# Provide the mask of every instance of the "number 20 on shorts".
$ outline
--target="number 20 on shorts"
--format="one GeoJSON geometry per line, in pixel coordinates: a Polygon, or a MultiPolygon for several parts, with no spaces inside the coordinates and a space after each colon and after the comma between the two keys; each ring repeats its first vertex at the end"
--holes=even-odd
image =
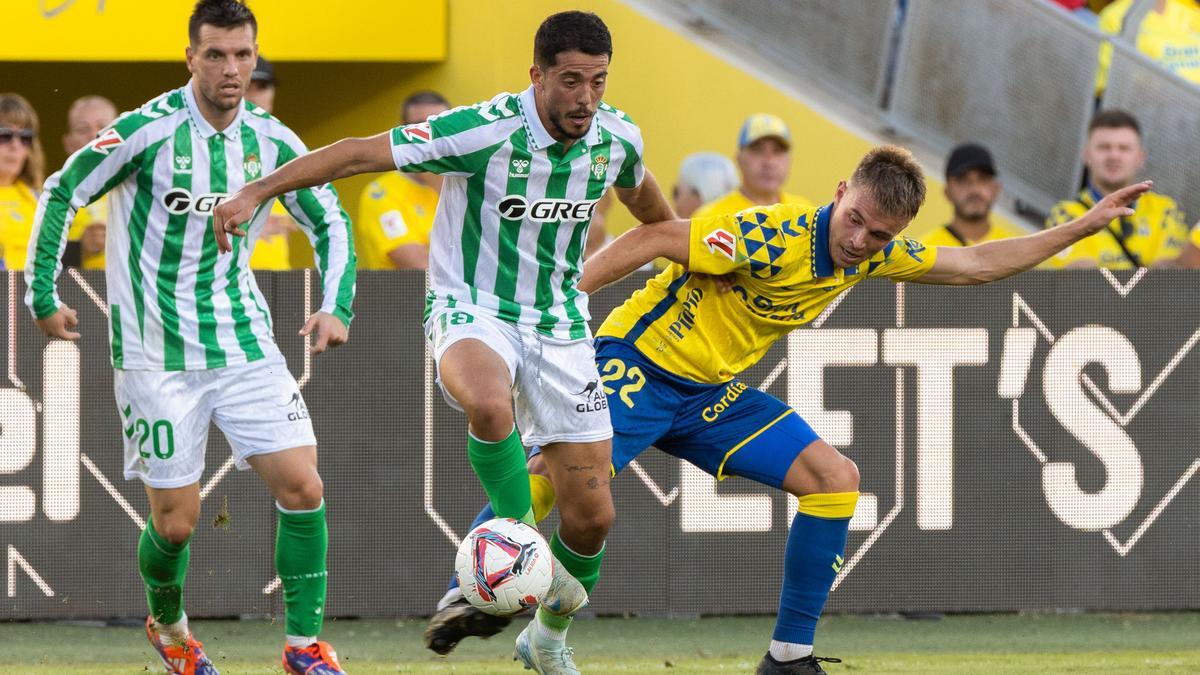
{"type": "Polygon", "coordinates": [[[128,425],[124,430],[126,437],[132,439],[137,436],[138,449],[140,457],[149,459],[152,455],[160,459],[168,459],[173,455],[175,450],[173,433],[173,427],[170,421],[161,419],[151,422],[141,418],[129,420],[132,410],[132,406],[126,406],[123,412],[128,421],[128,425]],[[146,448],[148,440],[152,446],[153,454],[146,448]]]}

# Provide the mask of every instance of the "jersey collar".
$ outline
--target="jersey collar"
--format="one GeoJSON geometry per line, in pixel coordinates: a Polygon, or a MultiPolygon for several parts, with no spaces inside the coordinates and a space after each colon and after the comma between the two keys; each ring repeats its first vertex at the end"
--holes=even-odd
{"type": "Polygon", "coordinates": [[[815,227],[813,236],[811,237],[812,249],[810,257],[812,264],[812,273],[814,278],[825,278],[834,276],[836,272],[836,267],[830,253],[829,245],[830,223],[833,204],[831,203],[818,208],[815,218],[815,227]]]}
{"type": "Polygon", "coordinates": [[[184,89],[184,97],[190,117],[196,129],[202,138],[206,140],[220,132],[224,132],[229,137],[236,137],[239,133],[243,121],[247,111],[244,102],[239,105],[237,116],[225,130],[217,130],[205,119],[199,110],[194,94],[194,80],[189,80],[184,89]]]}
{"type": "MultiPolygon", "coordinates": [[[[536,151],[545,150],[557,142],[544,127],[537,112],[535,93],[533,85],[531,85],[519,95],[519,101],[527,132],[528,142],[531,150],[536,151]]],[[[587,146],[593,146],[600,142],[600,127],[597,114],[593,118],[588,131],[580,141],[587,146]]]]}

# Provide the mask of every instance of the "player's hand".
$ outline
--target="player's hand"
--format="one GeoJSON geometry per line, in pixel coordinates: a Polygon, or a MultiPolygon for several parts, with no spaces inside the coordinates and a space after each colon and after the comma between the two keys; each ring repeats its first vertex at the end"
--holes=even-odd
{"type": "Polygon", "coordinates": [[[43,319],[37,319],[36,323],[41,331],[48,337],[69,340],[76,340],[81,337],[80,333],[72,331],[78,325],[77,312],[63,303],[55,313],[43,319]]]}
{"type": "Polygon", "coordinates": [[[1133,215],[1135,211],[1128,206],[1153,186],[1153,181],[1143,181],[1120,189],[1106,196],[1099,201],[1080,218],[1090,234],[1102,229],[1115,219],[1133,215]]]}
{"type": "Polygon", "coordinates": [[[260,201],[248,194],[244,187],[213,210],[213,228],[219,252],[224,253],[233,251],[228,234],[244,237],[247,233],[240,227],[252,219],[254,212],[260,201]]]}
{"type": "Polygon", "coordinates": [[[348,329],[342,321],[331,314],[323,312],[318,312],[313,314],[299,331],[299,335],[306,336],[316,332],[316,342],[312,346],[310,352],[314,354],[320,354],[328,348],[332,348],[345,344],[348,340],[348,329]]]}

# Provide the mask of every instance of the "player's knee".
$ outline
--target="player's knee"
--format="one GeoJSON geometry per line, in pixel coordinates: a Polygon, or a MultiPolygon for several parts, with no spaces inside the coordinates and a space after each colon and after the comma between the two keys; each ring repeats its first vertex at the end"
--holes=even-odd
{"type": "Polygon", "coordinates": [[[843,455],[839,463],[827,478],[827,489],[821,490],[828,493],[845,492],[857,492],[859,488],[860,475],[856,463],[843,455]]]}
{"type": "Polygon", "coordinates": [[[469,406],[464,405],[467,411],[470,428],[475,435],[486,441],[498,441],[506,437],[513,430],[514,422],[510,398],[506,396],[498,398],[485,398],[474,402],[469,406]]]}
{"type": "Polygon", "coordinates": [[[581,540],[594,543],[598,545],[604,541],[615,520],[615,513],[611,500],[602,503],[593,505],[588,508],[564,509],[563,505],[559,504],[563,527],[568,528],[581,540]]]}
{"type": "Polygon", "coordinates": [[[323,498],[323,482],[318,473],[314,470],[302,479],[284,486],[275,497],[284,509],[299,511],[313,510],[320,506],[323,498]]]}
{"type": "Polygon", "coordinates": [[[172,514],[153,518],[152,523],[155,532],[163,539],[172,544],[182,544],[190,538],[195,526],[195,521],[180,514],[172,514]]]}
{"type": "Polygon", "coordinates": [[[549,470],[547,465],[543,456],[539,453],[532,456],[527,460],[527,469],[531,476],[536,475],[549,477],[549,470]]]}

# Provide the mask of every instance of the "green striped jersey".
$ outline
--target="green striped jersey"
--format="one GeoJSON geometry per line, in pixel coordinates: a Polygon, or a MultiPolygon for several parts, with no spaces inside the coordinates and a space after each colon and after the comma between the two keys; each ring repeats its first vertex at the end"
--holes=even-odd
{"type": "MultiPolygon", "coordinates": [[[[77,210],[107,193],[109,198],[106,277],[112,364],[119,370],[193,370],[218,368],[280,355],[273,339],[267,304],[248,266],[251,251],[269,215],[269,204],[263,204],[246,226],[247,238],[232,237],[233,253],[218,255],[211,215],[214,206],[247,183],[307,151],[293,131],[260,108],[247,102],[229,127],[219,132],[199,114],[191,82],[123,115],[47,180],[37,209],[26,270],[26,303],[38,319],[52,315],[61,304],[56,287],[68,230],[77,210]]],[[[349,219],[329,185],[283,195],[282,202],[312,241],[325,293],[321,309],[349,324],[356,275],[349,219]]]]}
{"type": "Polygon", "coordinates": [[[602,102],[585,137],[566,148],[551,137],[538,118],[532,86],[521,94],[502,93],[487,102],[446,111],[423,123],[398,127],[391,131],[393,159],[399,170],[413,172],[429,171],[445,176],[430,241],[428,313],[440,307],[467,304],[508,322],[532,326],[542,334],[567,340],[589,338],[587,296],[575,287],[581,274],[584,243],[595,205],[610,185],[626,188],[638,187],[644,175],[642,133],[625,114],[602,102]]]}

